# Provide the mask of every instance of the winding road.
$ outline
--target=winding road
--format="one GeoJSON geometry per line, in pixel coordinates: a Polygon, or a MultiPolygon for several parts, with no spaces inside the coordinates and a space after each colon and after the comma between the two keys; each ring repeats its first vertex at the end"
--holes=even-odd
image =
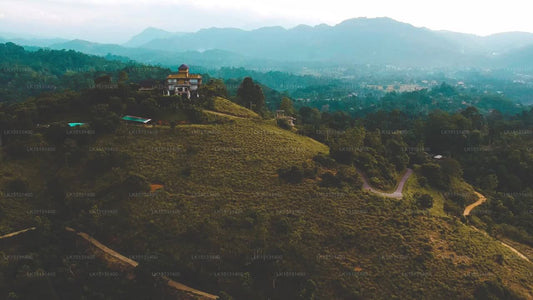
{"type": "Polygon", "coordinates": [[[412,169],[407,168],[406,171],[400,181],[398,182],[396,190],[392,193],[388,193],[375,189],[371,187],[366,177],[360,171],[359,173],[363,181],[363,190],[366,190],[381,196],[389,198],[401,199],[403,196],[403,189],[407,180],[408,180],[411,175],[412,175],[413,171],[412,169]]]}
{"type": "MultiPolygon", "coordinates": [[[[407,181],[412,174],[414,170],[407,168],[406,171],[401,179],[398,183],[396,190],[392,193],[388,193],[375,189],[371,187],[367,179],[362,172],[358,171],[363,181],[363,189],[384,197],[390,198],[401,199],[403,196],[403,189],[407,181]]],[[[473,209],[479,206],[487,201],[486,197],[480,193],[475,191],[476,196],[479,197],[477,201],[467,206],[463,212],[463,216],[469,216],[473,209]]],[[[531,263],[532,261],[530,260],[523,254],[513,247],[501,241],[499,241],[501,244],[510,250],[522,259],[531,263]]],[[[470,226],[475,230],[489,236],[486,232],[480,230],[473,226],[470,226]]]]}

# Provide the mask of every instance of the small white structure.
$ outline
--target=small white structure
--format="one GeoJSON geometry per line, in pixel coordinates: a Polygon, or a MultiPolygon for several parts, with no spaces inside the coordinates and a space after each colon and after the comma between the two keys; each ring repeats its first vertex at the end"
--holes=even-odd
{"type": "Polygon", "coordinates": [[[294,122],[296,121],[296,117],[295,119],[294,117],[285,115],[285,111],[283,110],[277,110],[276,113],[276,119],[278,120],[282,119],[287,120],[288,124],[293,127],[295,126],[294,122]]]}

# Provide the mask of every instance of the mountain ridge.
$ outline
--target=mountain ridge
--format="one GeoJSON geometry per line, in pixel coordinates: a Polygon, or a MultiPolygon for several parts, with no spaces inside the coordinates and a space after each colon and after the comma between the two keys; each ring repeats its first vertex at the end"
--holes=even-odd
{"type": "Polygon", "coordinates": [[[384,17],[382,18],[355,18],[346,20],[333,26],[322,24],[313,26],[301,25],[290,28],[275,26],[263,27],[251,30],[211,27],[188,33],[168,31],[152,27],[148,27],[124,44],[95,43],[78,39],[49,44],[42,42],[40,47],[55,49],[70,49],[90,54],[103,56],[110,54],[121,56],[144,63],[165,65],[171,67],[179,61],[192,61],[197,65],[213,67],[234,66],[251,68],[255,67],[281,69],[288,64],[309,66],[319,64],[322,68],[352,65],[389,65],[406,68],[506,68],[510,66],[514,68],[521,68],[531,65],[527,62],[533,57],[533,53],[523,50],[533,45],[533,33],[521,32],[500,33],[484,37],[476,35],[449,31],[437,31],[384,17]],[[514,55],[521,50],[520,61],[514,55]]]}

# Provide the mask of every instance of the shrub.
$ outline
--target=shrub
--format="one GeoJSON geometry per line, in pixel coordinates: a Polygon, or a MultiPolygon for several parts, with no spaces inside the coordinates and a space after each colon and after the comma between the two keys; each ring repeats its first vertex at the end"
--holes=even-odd
{"type": "Polygon", "coordinates": [[[6,184],[6,188],[5,186],[7,192],[27,192],[28,190],[28,186],[29,186],[27,181],[23,179],[19,178],[9,180],[6,184]]]}
{"type": "Polygon", "coordinates": [[[363,183],[356,169],[352,166],[341,166],[338,171],[337,176],[341,181],[353,186],[357,186],[358,187],[362,185],[363,183]]]}
{"type": "Polygon", "coordinates": [[[446,201],[444,202],[444,206],[443,208],[446,213],[457,216],[462,216],[462,215],[464,208],[455,203],[451,201],[446,201]]]}
{"type": "Polygon", "coordinates": [[[280,179],[288,183],[299,183],[303,180],[304,176],[304,169],[297,166],[291,166],[293,167],[279,169],[278,171],[278,175],[280,179]]]}
{"type": "Polygon", "coordinates": [[[441,166],[437,164],[433,163],[426,163],[421,166],[421,171],[422,175],[426,177],[428,181],[428,183],[434,187],[442,189],[446,189],[449,185],[449,183],[446,179],[443,173],[441,166]]]}
{"type": "Polygon", "coordinates": [[[416,202],[418,207],[422,209],[430,209],[432,206],[433,208],[433,198],[431,195],[427,194],[419,194],[418,192],[415,196],[416,202]]]}
{"type": "Polygon", "coordinates": [[[316,166],[312,163],[310,163],[304,162],[302,165],[303,174],[304,178],[314,179],[316,177],[317,171],[318,171],[316,166]]]}
{"type": "Polygon", "coordinates": [[[184,112],[188,118],[191,123],[205,123],[208,121],[208,117],[205,114],[200,108],[194,107],[186,107],[185,109],[184,107],[184,112]]]}
{"type": "Polygon", "coordinates": [[[122,184],[123,191],[127,192],[129,194],[130,193],[143,192],[149,192],[150,190],[150,186],[147,180],[144,176],[136,174],[130,174],[124,181],[122,184]]]}
{"type": "Polygon", "coordinates": [[[288,120],[284,119],[278,119],[277,121],[277,125],[281,128],[283,129],[290,130],[292,129],[292,127],[289,123],[288,120]]]}
{"type": "Polygon", "coordinates": [[[334,168],[336,165],[336,163],[334,159],[329,156],[322,153],[319,153],[319,154],[314,157],[313,156],[313,161],[326,168],[334,168]]]}
{"type": "Polygon", "coordinates": [[[428,183],[428,179],[426,177],[422,176],[421,176],[419,177],[418,178],[418,182],[421,187],[426,187],[428,183]]]}
{"type": "Polygon", "coordinates": [[[339,178],[339,177],[330,172],[325,172],[321,177],[322,181],[321,182],[321,186],[328,187],[342,187],[342,182],[339,178]]]}
{"type": "Polygon", "coordinates": [[[494,299],[522,299],[515,292],[509,289],[505,286],[503,284],[500,280],[496,281],[485,281],[475,290],[474,294],[474,298],[477,299],[491,300],[494,299]]]}

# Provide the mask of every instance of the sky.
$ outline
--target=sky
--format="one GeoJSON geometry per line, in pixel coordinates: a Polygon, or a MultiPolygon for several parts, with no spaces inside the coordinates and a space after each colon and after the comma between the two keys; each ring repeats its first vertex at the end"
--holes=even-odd
{"type": "Polygon", "coordinates": [[[211,27],[235,27],[249,30],[265,26],[282,26],[288,28],[301,24],[314,25],[322,24],[335,25],[347,19],[359,17],[388,17],[417,26],[437,30],[446,30],[483,35],[509,31],[520,31],[533,32],[533,19],[530,15],[533,4],[531,0],[482,1],[478,0],[329,0],[197,0],[193,1],[173,0],[130,0],[0,0],[0,33],[9,33],[38,36],[67,38],[109,43],[123,43],[146,28],[155,27],[174,32],[190,32],[211,27]]]}

